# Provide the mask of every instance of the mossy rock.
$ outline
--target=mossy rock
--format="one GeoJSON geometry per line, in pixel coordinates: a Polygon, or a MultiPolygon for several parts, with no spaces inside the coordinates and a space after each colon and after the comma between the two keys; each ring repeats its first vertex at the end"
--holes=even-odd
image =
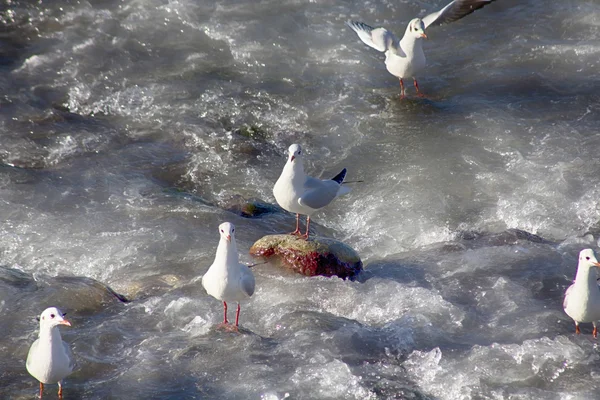
{"type": "Polygon", "coordinates": [[[287,234],[265,236],[254,243],[250,250],[252,256],[268,258],[275,257],[284,265],[292,270],[306,276],[337,276],[341,278],[355,278],[362,270],[362,261],[354,249],[340,241],[334,239],[316,236],[310,237],[308,241],[301,237],[287,234]]]}

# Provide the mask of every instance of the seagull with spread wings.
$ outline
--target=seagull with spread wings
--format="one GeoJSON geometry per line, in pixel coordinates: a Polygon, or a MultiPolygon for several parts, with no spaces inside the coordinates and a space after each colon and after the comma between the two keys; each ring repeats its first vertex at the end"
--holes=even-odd
{"type": "Polygon", "coordinates": [[[418,96],[422,96],[415,76],[426,66],[426,59],[422,47],[422,39],[427,37],[425,30],[429,27],[456,21],[496,0],[454,0],[440,10],[421,18],[414,18],[409,23],[402,39],[398,39],[393,33],[382,27],[374,28],[362,22],[348,21],[346,24],[357,33],[360,39],[369,46],[385,54],[386,58],[385,62],[387,70],[393,75],[399,78],[401,89],[401,97],[404,98],[404,85],[403,78],[413,77],[414,85],[418,96]]]}

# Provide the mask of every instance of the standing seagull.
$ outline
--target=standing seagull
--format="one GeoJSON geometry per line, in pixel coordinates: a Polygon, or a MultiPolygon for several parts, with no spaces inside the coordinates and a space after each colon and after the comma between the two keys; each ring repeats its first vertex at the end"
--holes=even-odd
{"type": "Polygon", "coordinates": [[[425,31],[428,27],[456,21],[496,0],[454,0],[437,12],[428,15],[421,19],[417,18],[410,21],[401,40],[384,28],[374,28],[361,22],[347,21],[347,25],[354,30],[365,44],[385,54],[386,58],[385,62],[388,72],[400,79],[401,97],[404,98],[404,85],[403,78],[413,77],[414,85],[418,96],[422,96],[415,76],[426,66],[426,59],[422,47],[422,38],[427,38],[425,31]]]}
{"type": "Polygon", "coordinates": [[[228,222],[224,222],[219,227],[220,239],[213,263],[205,274],[202,279],[202,284],[208,294],[223,302],[224,310],[224,322],[218,326],[230,330],[237,331],[238,327],[240,310],[240,301],[253,295],[255,288],[255,278],[248,266],[239,263],[239,259],[234,232],[235,228],[233,224],[228,222]],[[235,322],[235,326],[231,327],[227,318],[227,302],[237,301],[237,310],[235,322]]]}
{"type": "Polygon", "coordinates": [[[302,150],[300,145],[296,144],[292,144],[288,150],[289,154],[287,162],[282,171],[282,172],[273,189],[273,193],[276,200],[281,207],[290,212],[296,213],[296,228],[292,235],[300,235],[299,222],[299,214],[307,215],[306,232],[303,236],[307,240],[309,236],[309,228],[311,215],[317,211],[330,203],[337,197],[350,192],[350,188],[341,185],[347,172],[345,168],[337,175],[333,178],[328,180],[317,179],[306,175],[304,171],[302,160],[302,150]]]}
{"type": "Polygon", "coordinates": [[[576,334],[580,333],[579,323],[584,322],[592,322],[593,326],[593,337],[597,338],[597,321],[600,321],[600,291],[597,281],[597,273],[593,267],[600,267],[592,249],[583,249],[579,255],[579,260],[576,277],[574,283],[566,290],[563,305],[566,314],[574,320],[576,328],[576,334]]]}
{"type": "Polygon", "coordinates": [[[40,330],[38,339],[32,345],[27,356],[26,367],[29,373],[40,382],[40,390],[39,397],[42,398],[44,384],[53,384],[58,383],[59,388],[58,393],[59,399],[62,399],[62,380],[69,375],[70,375],[75,367],[75,360],[68,344],[62,340],[58,326],[63,325],[71,326],[70,322],[64,319],[64,314],[54,307],[50,307],[43,311],[40,317],[40,330]]]}

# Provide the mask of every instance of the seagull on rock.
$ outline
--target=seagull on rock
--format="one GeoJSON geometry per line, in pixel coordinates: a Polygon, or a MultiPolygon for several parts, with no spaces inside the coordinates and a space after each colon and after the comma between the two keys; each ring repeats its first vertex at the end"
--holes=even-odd
{"type": "Polygon", "coordinates": [[[69,345],[63,341],[58,327],[61,325],[71,326],[70,322],[64,318],[65,314],[61,313],[56,307],[50,307],[43,311],[39,318],[40,326],[39,337],[31,346],[27,357],[26,366],[29,373],[40,382],[40,390],[39,397],[42,398],[44,384],[53,384],[58,383],[58,397],[62,400],[62,380],[66,377],[71,374],[75,367],[75,359],[69,345]]]}
{"type": "Polygon", "coordinates": [[[288,211],[296,214],[296,230],[290,233],[293,235],[301,235],[299,227],[299,214],[307,215],[306,232],[303,236],[307,240],[309,236],[309,228],[311,215],[320,209],[326,206],[330,203],[337,197],[350,192],[350,188],[346,186],[342,186],[346,173],[345,168],[337,175],[331,179],[323,180],[311,177],[305,174],[302,161],[302,150],[300,144],[292,144],[288,150],[288,158],[280,176],[274,186],[273,191],[274,196],[278,204],[283,208],[288,211]]]}
{"type": "Polygon", "coordinates": [[[216,252],[215,258],[212,264],[202,278],[202,284],[208,294],[223,302],[224,310],[224,322],[217,327],[238,332],[239,317],[240,313],[240,301],[248,298],[253,295],[255,288],[255,278],[249,267],[240,263],[234,234],[235,230],[235,226],[229,222],[225,222],[219,225],[220,240],[216,252]],[[235,326],[231,326],[227,318],[227,302],[237,301],[237,309],[235,322],[235,326]]]}
{"type": "Polygon", "coordinates": [[[403,78],[413,77],[414,85],[418,96],[422,96],[415,76],[426,66],[426,59],[422,47],[422,39],[427,37],[425,30],[430,26],[440,25],[456,21],[496,0],[454,0],[440,10],[422,18],[415,18],[410,21],[403,36],[400,40],[392,33],[384,28],[374,28],[362,22],[347,21],[347,25],[357,33],[359,37],[364,43],[380,52],[384,52],[386,57],[385,62],[388,71],[393,75],[399,78],[401,89],[401,97],[404,98],[404,85],[403,78]]]}
{"type": "Polygon", "coordinates": [[[580,333],[579,323],[583,322],[587,323],[592,321],[593,327],[593,337],[597,338],[597,322],[600,321],[600,290],[597,280],[597,274],[594,267],[600,267],[592,249],[585,249],[580,252],[578,266],[575,280],[573,284],[566,290],[563,305],[566,314],[574,320],[577,334],[580,333]]]}

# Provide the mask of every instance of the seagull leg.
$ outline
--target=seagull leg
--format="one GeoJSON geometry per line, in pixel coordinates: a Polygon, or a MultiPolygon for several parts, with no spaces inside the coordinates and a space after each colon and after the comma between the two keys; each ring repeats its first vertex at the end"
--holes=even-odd
{"type": "Polygon", "coordinates": [[[404,79],[400,78],[401,94],[401,99],[404,99],[405,97],[405,90],[403,80],[404,79]]]}
{"type": "Polygon", "coordinates": [[[62,385],[60,381],[58,383],[59,390],[58,388],[58,398],[61,400],[63,399],[62,392],[62,385]]]}
{"type": "Polygon", "coordinates": [[[581,332],[580,333],[579,323],[577,322],[575,322],[576,328],[575,334],[576,332],[576,334],[580,334],[581,332]]]}
{"type": "Polygon", "coordinates": [[[597,325],[595,321],[594,320],[593,323],[593,337],[596,338],[597,338],[597,332],[598,334],[597,325]]]}
{"type": "Polygon", "coordinates": [[[296,236],[301,234],[299,227],[299,218],[300,214],[296,213],[296,227],[295,231],[294,231],[289,234],[293,235],[297,235],[296,236]]]}
{"type": "Polygon", "coordinates": [[[240,304],[238,301],[237,308],[235,323],[235,326],[238,327],[239,322],[240,308],[240,304]]]}
{"type": "Polygon", "coordinates": [[[306,231],[306,232],[303,236],[305,240],[308,240],[309,234],[310,218],[310,216],[307,216],[306,231]]]}
{"type": "Polygon", "coordinates": [[[39,398],[42,399],[43,391],[44,386],[42,382],[40,382],[40,387],[39,398]]]}
{"type": "Polygon", "coordinates": [[[222,323],[217,325],[217,329],[225,328],[226,330],[227,326],[228,328],[229,322],[227,319],[227,305],[225,301],[223,301],[224,313],[224,319],[222,323]]]}
{"type": "Polygon", "coordinates": [[[414,83],[415,89],[416,87],[417,96],[421,97],[425,97],[425,95],[421,92],[419,90],[418,84],[416,78],[413,77],[414,83]]]}

